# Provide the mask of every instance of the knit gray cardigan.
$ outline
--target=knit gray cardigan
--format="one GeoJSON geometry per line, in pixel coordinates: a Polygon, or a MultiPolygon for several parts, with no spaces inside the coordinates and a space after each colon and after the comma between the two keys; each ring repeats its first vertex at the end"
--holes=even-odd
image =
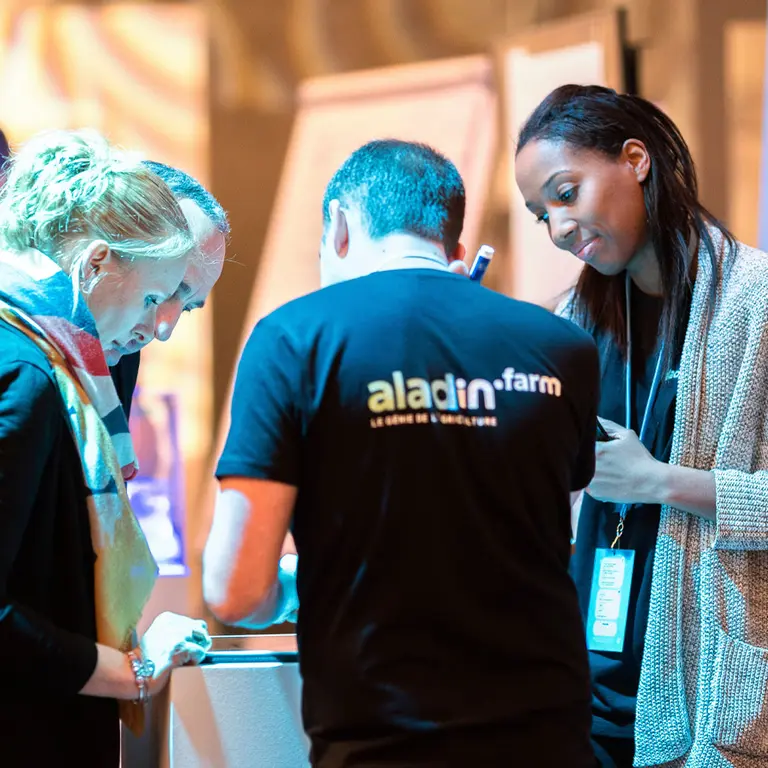
{"type": "Polygon", "coordinates": [[[714,305],[710,314],[710,289],[715,278],[707,254],[700,250],[689,320],[680,362],[671,463],[714,472],[716,488],[716,524],[670,507],[662,507],[653,571],[649,616],[637,703],[635,766],[685,766],[689,768],[768,767],[768,255],[739,243],[730,255],[721,232],[710,229],[719,266],[714,305]]]}

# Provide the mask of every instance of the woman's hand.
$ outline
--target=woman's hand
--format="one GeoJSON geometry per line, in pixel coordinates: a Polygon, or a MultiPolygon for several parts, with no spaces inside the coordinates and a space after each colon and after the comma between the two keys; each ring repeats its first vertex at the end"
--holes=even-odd
{"type": "Polygon", "coordinates": [[[198,664],[203,660],[212,642],[205,622],[170,612],[164,612],[157,617],[142,637],[138,649],[142,658],[155,664],[155,672],[149,684],[149,694],[153,695],[161,691],[168,681],[172,670],[182,666],[198,664]]]}
{"type": "Polygon", "coordinates": [[[622,504],[660,503],[659,489],[661,473],[666,465],[655,459],[643,445],[634,431],[626,429],[609,420],[599,419],[612,439],[606,442],[598,442],[596,446],[596,470],[594,478],[587,488],[587,493],[597,500],[622,504]]]}

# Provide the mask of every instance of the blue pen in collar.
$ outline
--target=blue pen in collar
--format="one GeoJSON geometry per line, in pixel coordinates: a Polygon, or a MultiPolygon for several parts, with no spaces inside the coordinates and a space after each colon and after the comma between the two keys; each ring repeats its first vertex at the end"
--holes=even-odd
{"type": "Polygon", "coordinates": [[[494,248],[488,245],[481,245],[477,253],[469,274],[469,279],[475,281],[481,282],[485,274],[494,254],[494,248]]]}

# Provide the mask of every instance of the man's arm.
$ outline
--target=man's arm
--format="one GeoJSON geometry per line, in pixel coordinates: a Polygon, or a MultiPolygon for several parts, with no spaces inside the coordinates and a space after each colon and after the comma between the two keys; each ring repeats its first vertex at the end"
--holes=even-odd
{"type": "Polygon", "coordinates": [[[299,485],[300,469],[303,358],[297,354],[281,323],[265,318],[255,328],[244,350],[239,364],[233,393],[231,426],[216,472],[220,485],[213,522],[203,557],[203,595],[215,615],[225,623],[251,627],[262,627],[292,619],[298,605],[296,590],[296,558],[291,537],[288,532],[299,485]]]}
{"type": "Polygon", "coordinates": [[[280,574],[278,567],[293,511],[297,490],[294,486],[269,480],[240,477],[225,477],[221,481],[212,527],[203,556],[203,585],[204,599],[218,619],[227,624],[252,628],[266,627],[284,620],[297,609],[295,591],[287,574],[280,574]]]}

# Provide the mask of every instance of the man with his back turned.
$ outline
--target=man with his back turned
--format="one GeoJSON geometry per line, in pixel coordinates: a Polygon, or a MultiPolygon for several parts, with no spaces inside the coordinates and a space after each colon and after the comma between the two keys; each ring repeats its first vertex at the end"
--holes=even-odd
{"type": "Polygon", "coordinates": [[[291,589],[278,563],[289,526],[298,549],[299,653],[304,686],[303,715],[315,766],[505,766],[532,768],[591,768],[589,678],[583,629],[568,566],[570,547],[570,492],[584,488],[592,477],[598,382],[598,353],[587,334],[541,308],[509,299],[453,273],[448,267],[465,256],[460,242],[465,203],[462,179],[451,162],[425,145],[388,140],[371,142],[353,153],[330,180],[323,203],[324,231],[320,252],[323,289],[283,306],[257,323],[240,361],[233,398],[232,425],[216,472],[222,486],[204,559],[204,592],[213,612],[229,624],[263,628],[284,614],[291,589]]]}

